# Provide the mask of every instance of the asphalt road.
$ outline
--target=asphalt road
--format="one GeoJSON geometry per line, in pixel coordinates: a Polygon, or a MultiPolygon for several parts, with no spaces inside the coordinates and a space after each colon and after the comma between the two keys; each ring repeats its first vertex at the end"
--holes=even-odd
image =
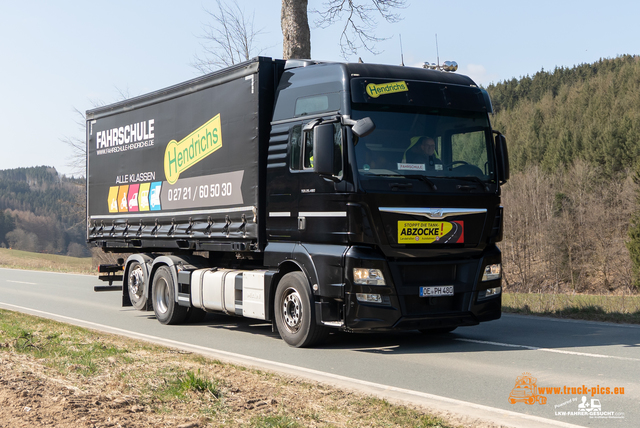
{"type": "Polygon", "coordinates": [[[117,292],[94,293],[93,285],[104,285],[94,277],[89,276],[0,269],[0,307],[29,313],[190,350],[221,359],[288,373],[416,404],[512,426],[539,427],[543,426],[640,427],[640,326],[635,326],[506,315],[499,320],[472,327],[460,328],[451,334],[431,338],[416,332],[401,332],[394,334],[333,334],[324,346],[316,349],[297,349],[289,347],[272,330],[270,325],[254,320],[209,314],[204,322],[194,325],[164,326],[157,322],[152,312],[141,312],[121,307],[121,294],[117,292]],[[545,390],[546,404],[509,403],[509,398],[518,377],[524,375],[537,378],[537,387],[558,388],[554,391],[545,390]],[[614,388],[624,388],[624,394],[614,394],[614,388]]]}

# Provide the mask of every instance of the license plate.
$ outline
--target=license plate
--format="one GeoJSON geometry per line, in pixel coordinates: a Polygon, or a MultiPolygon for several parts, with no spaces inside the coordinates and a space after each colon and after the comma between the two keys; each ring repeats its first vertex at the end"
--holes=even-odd
{"type": "Polygon", "coordinates": [[[420,297],[444,296],[454,296],[454,286],[430,286],[428,287],[420,287],[420,297]]]}

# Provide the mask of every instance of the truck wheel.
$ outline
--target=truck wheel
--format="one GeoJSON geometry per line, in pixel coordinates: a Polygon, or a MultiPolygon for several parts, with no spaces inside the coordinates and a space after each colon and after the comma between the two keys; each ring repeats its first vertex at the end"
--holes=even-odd
{"type": "Polygon", "coordinates": [[[178,324],[184,321],[187,314],[188,308],[178,305],[175,299],[175,291],[172,277],[169,268],[165,266],[160,266],[153,277],[152,294],[152,302],[155,315],[159,322],[163,324],[178,324]]]}
{"type": "Polygon", "coordinates": [[[315,323],[315,307],[308,282],[303,272],[292,272],[283,276],[277,287],[275,296],[274,311],[278,332],[284,341],[292,347],[308,347],[318,343],[325,339],[328,333],[328,328],[315,323]]]}
{"type": "Polygon", "coordinates": [[[144,272],[140,263],[136,262],[132,262],[129,269],[128,276],[128,295],[133,307],[137,310],[144,310],[147,304],[147,299],[145,295],[145,289],[144,272]]]}

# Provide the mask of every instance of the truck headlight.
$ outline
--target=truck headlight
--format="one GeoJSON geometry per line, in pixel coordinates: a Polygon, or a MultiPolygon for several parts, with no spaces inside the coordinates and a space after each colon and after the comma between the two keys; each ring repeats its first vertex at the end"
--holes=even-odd
{"type": "Polygon", "coordinates": [[[358,301],[362,302],[373,303],[382,303],[383,301],[382,296],[379,294],[360,293],[356,293],[356,297],[358,301]]]}
{"type": "Polygon", "coordinates": [[[489,281],[499,279],[501,278],[501,264],[500,263],[496,264],[486,265],[482,278],[482,281],[489,281]]]}
{"type": "Polygon", "coordinates": [[[354,282],[357,284],[372,285],[381,286],[386,284],[382,272],[378,269],[358,268],[354,268],[353,271],[354,282]]]}
{"type": "Polygon", "coordinates": [[[501,294],[501,287],[495,287],[486,290],[480,291],[478,294],[478,300],[481,300],[501,294]]]}

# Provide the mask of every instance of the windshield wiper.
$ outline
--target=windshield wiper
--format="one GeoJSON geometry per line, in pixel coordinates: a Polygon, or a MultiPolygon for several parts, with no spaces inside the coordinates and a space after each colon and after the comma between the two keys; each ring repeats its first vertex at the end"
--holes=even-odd
{"type": "MultiPolygon", "coordinates": [[[[366,174],[367,176],[374,175],[380,177],[389,177],[398,178],[398,177],[417,180],[421,180],[430,186],[432,190],[437,191],[437,187],[434,182],[427,177],[423,175],[412,175],[390,174],[366,174]]],[[[396,185],[395,187],[400,187],[396,185]]]]}
{"type": "Polygon", "coordinates": [[[437,187],[434,182],[427,177],[428,176],[420,175],[408,175],[403,177],[418,180],[420,180],[426,183],[435,191],[437,191],[437,187]]]}
{"type": "MultiPolygon", "coordinates": [[[[489,187],[487,183],[476,176],[454,177],[448,176],[444,176],[442,177],[438,177],[440,178],[465,181],[472,182],[479,184],[480,184],[485,191],[490,191],[489,187]]],[[[461,188],[460,184],[456,187],[461,188]]]]}

